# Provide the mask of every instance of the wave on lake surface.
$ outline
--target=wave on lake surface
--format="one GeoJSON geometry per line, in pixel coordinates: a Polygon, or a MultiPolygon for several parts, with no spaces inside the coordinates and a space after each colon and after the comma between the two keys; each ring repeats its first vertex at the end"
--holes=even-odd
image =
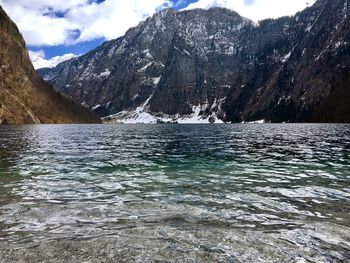
{"type": "Polygon", "coordinates": [[[308,124],[280,125],[118,125],[6,126],[0,127],[0,262],[24,261],[29,262],[43,261],[66,262],[120,262],[346,262],[350,260],[350,125],[314,125],[308,124]]]}

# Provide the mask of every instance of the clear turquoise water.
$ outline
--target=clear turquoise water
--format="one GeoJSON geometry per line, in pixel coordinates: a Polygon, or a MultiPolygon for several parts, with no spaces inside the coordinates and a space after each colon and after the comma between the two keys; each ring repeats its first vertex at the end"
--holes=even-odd
{"type": "Polygon", "coordinates": [[[277,125],[78,125],[0,126],[0,262],[218,262],[350,262],[350,125],[275,124],[277,125]]]}

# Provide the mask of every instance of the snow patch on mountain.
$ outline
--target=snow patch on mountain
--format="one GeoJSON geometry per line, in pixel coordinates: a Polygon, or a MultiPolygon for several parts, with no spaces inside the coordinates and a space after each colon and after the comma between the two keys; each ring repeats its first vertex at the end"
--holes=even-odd
{"type": "Polygon", "coordinates": [[[161,76],[160,76],[156,78],[153,78],[153,83],[154,85],[158,85],[161,79],[161,76]]]}
{"type": "Polygon", "coordinates": [[[45,54],[43,50],[38,50],[40,51],[29,51],[30,58],[33,64],[35,69],[46,68],[53,68],[57,66],[59,64],[70,59],[77,57],[78,56],[72,53],[65,54],[61,56],[56,56],[50,59],[46,59],[45,56],[45,54]]]}
{"type": "Polygon", "coordinates": [[[99,76],[100,77],[109,77],[111,73],[109,70],[110,69],[105,69],[105,71],[100,73],[99,76]]]}
{"type": "Polygon", "coordinates": [[[293,52],[290,52],[284,56],[281,61],[283,63],[284,63],[288,61],[292,53],[293,52]]]}
{"type": "Polygon", "coordinates": [[[225,123],[217,117],[215,112],[210,116],[205,117],[200,113],[209,105],[204,105],[192,106],[192,114],[182,116],[178,114],[174,115],[168,115],[160,113],[151,113],[147,111],[148,109],[147,105],[151,97],[141,106],[134,110],[128,111],[122,111],[116,114],[111,115],[104,118],[103,117],[103,121],[110,123],[138,124],[144,124],[167,123],[192,124],[197,124],[220,123],[225,123]]]}

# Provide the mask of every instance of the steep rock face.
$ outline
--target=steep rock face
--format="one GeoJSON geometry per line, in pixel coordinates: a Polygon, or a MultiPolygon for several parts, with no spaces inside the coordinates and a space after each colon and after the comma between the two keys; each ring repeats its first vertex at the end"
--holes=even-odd
{"type": "MultiPolygon", "coordinates": [[[[232,11],[219,8],[178,12],[168,9],[157,14],[131,29],[123,37],[105,43],[100,47],[81,57],[62,63],[53,69],[40,69],[40,74],[58,89],[69,95],[75,100],[94,110],[102,116],[114,114],[114,118],[123,118],[131,111],[135,118],[143,112],[150,113],[154,116],[172,119],[197,114],[200,119],[239,122],[260,119],[271,121],[320,121],[318,108],[332,105],[330,97],[340,87],[347,90],[347,77],[349,73],[349,0],[319,0],[312,6],[292,17],[286,17],[275,20],[264,20],[257,25],[232,11]]],[[[329,117],[327,121],[336,120],[329,117]]]]}
{"type": "MultiPolygon", "coordinates": [[[[231,41],[238,42],[240,29],[253,23],[241,17],[236,13],[225,9],[197,10],[178,13],[171,9],[167,9],[142,22],[138,27],[130,29],[124,37],[106,43],[99,48],[79,58],[63,63],[52,69],[44,69],[39,71],[42,76],[56,87],[71,96],[75,100],[94,109],[103,116],[113,114],[120,111],[133,109],[142,105],[148,106],[148,110],[155,113],[173,114],[191,114],[192,106],[196,106],[213,103],[215,99],[218,100],[227,93],[229,76],[236,73],[226,73],[213,66],[215,73],[209,68],[210,64],[208,54],[214,53],[226,58],[233,52],[236,44],[231,41]],[[210,81],[225,84],[219,84],[215,89],[210,81]],[[210,79],[206,79],[206,74],[211,74],[210,79]]],[[[228,62],[218,58],[219,64],[225,66],[228,62]]]]}
{"type": "Polygon", "coordinates": [[[64,96],[60,94],[38,77],[31,63],[27,52],[25,48],[25,43],[16,26],[6,14],[0,5],[0,102],[0,124],[17,124],[50,123],[99,122],[98,118],[93,114],[79,106],[75,104],[64,96]]]}
{"type": "MultiPolygon", "coordinates": [[[[332,97],[339,93],[339,89],[345,90],[350,88],[348,80],[349,76],[350,56],[350,8],[348,0],[326,1],[317,1],[312,8],[308,9],[292,18],[289,24],[298,23],[303,20],[305,25],[301,29],[301,36],[293,46],[286,62],[271,71],[271,75],[266,82],[257,87],[242,111],[244,117],[254,119],[266,118],[275,122],[288,121],[305,122],[309,121],[322,122],[350,122],[350,104],[346,110],[344,106],[342,110],[347,112],[347,118],[341,117],[333,114],[337,107],[337,103],[330,103],[332,97]],[[328,112],[328,118],[317,114],[323,106],[323,113],[328,112]]],[[[339,98],[338,103],[346,105],[349,97],[339,98]]],[[[233,102],[228,101],[227,108],[233,102]]]]}

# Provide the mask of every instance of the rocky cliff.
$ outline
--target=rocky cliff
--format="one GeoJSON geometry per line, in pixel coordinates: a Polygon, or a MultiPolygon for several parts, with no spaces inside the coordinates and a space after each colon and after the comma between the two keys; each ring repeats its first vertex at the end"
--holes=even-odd
{"type": "Polygon", "coordinates": [[[50,123],[74,123],[99,122],[98,118],[92,113],[80,106],[74,103],[64,95],[54,89],[38,77],[30,61],[28,54],[26,50],[25,43],[16,26],[6,14],[0,5],[0,104],[0,124],[17,124],[50,123]]]}
{"type": "Polygon", "coordinates": [[[348,0],[318,0],[315,4],[292,17],[286,17],[274,20],[265,20],[256,24],[232,11],[219,8],[207,10],[194,10],[178,12],[170,9],[164,10],[131,29],[122,37],[105,43],[101,46],[85,55],[62,63],[52,69],[40,69],[39,73],[59,90],[70,96],[76,101],[95,111],[101,116],[122,121],[139,121],[144,122],[162,120],[220,121],[231,122],[252,121],[260,119],[275,122],[288,122],[320,121],[325,122],[350,121],[350,107],[347,102],[349,91],[350,41],[349,20],[350,8],[348,0]]]}

